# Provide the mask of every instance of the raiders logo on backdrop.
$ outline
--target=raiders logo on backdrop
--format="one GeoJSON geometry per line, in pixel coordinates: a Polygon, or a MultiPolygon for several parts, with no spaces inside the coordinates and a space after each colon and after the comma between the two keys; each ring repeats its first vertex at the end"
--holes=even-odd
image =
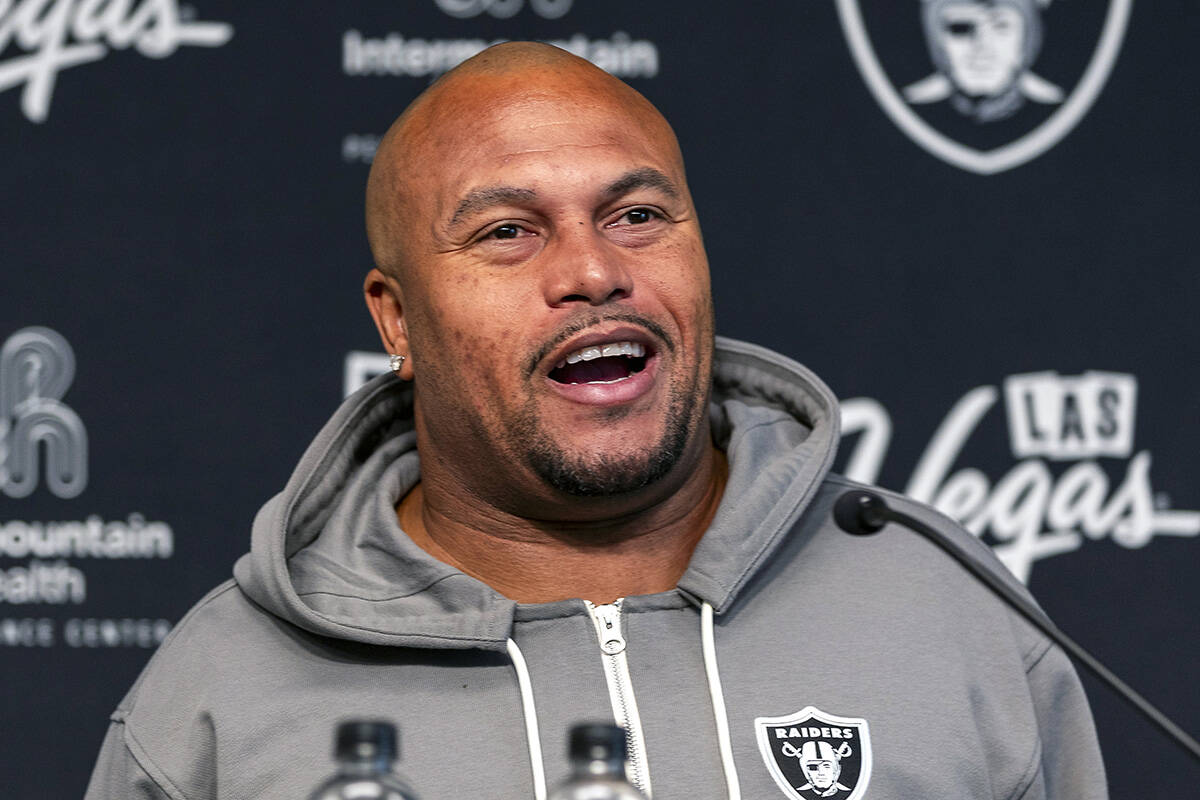
{"type": "Polygon", "coordinates": [[[793,800],[815,800],[819,798],[833,798],[837,800],[858,800],[865,795],[871,773],[872,757],[868,725],[865,719],[835,716],[808,705],[797,713],[782,717],[759,717],[755,721],[758,744],[768,770],[784,794],[793,800]]]}
{"type": "Polygon", "coordinates": [[[869,89],[892,120],[921,147],[950,164],[980,174],[993,174],[1024,164],[1052,148],[1077,125],[1100,93],[1119,54],[1133,0],[1071,2],[1048,0],[837,0],[839,15],[851,52],[869,89]]]}

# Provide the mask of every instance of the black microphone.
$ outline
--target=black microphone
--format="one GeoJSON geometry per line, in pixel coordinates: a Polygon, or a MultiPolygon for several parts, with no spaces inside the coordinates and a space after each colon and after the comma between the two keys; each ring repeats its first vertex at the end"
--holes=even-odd
{"type": "Polygon", "coordinates": [[[1053,624],[1040,609],[993,573],[975,561],[951,539],[940,531],[909,515],[890,507],[879,494],[864,489],[844,492],[834,503],[833,518],[841,529],[853,535],[864,536],[876,533],[891,521],[920,534],[943,550],[995,593],[1000,598],[1135,708],[1147,719],[1196,759],[1200,761],[1200,744],[1181,728],[1113,673],[1097,659],[1053,624]]]}

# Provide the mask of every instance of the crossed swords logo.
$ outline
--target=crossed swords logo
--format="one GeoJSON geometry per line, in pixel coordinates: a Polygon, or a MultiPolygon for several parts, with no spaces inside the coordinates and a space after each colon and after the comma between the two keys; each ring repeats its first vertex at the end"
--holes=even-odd
{"type": "MultiPolygon", "coordinates": [[[[781,748],[782,754],[790,758],[802,759],[802,754],[800,750],[793,746],[790,741],[785,741],[781,748]]],[[[853,751],[848,743],[843,742],[838,749],[834,751],[839,760],[852,755],[853,751]]]]}

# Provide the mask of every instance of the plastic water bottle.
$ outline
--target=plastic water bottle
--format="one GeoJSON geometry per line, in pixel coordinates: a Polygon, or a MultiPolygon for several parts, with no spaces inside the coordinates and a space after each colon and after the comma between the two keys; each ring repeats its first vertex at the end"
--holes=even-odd
{"type": "Polygon", "coordinates": [[[620,726],[601,723],[588,723],[573,726],[570,732],[568,752],[572,770],[569,779],[550,795],[550,800],[646,800],[645,796],[627,781],[625,769],[627,751],[625,732],[620,726]]]}
{"type": "Polygon", "coordinates": [[[416,796],[406,783],[392,772],[392,765],[398,754],[398,736],[396,726],[390,722],[375,720],[354,720],[339,724],[336,730],[334,755],[338,763],[338,771],[310,795],[309,800],[416,800],[416,796]]]}

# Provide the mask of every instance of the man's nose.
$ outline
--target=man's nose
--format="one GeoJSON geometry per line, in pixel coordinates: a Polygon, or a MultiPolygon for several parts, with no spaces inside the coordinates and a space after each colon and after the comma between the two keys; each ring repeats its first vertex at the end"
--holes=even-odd
{"type": "Polygon", "coordinates": [[[554,308],[574,303],[586,303],[590,305],[600,305],[630,296],[633,290],[632,276],[626,267],[620,247],[604,237],[603,233],[586,224],[559,237],[557,242],[545,254],[547,262],[543,276],[546,303],[554,308]]]}

